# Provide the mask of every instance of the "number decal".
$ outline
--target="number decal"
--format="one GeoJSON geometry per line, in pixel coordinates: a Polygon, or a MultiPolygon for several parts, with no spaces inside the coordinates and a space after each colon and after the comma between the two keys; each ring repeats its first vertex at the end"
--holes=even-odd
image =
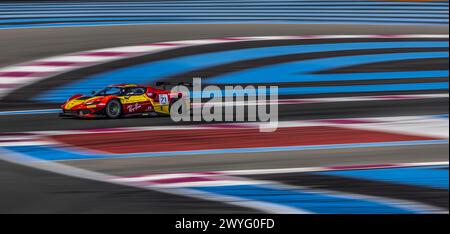
{"type": "Polygon", "coordinates": [[[168,95],[166,94],[160,94],[159,97],[159,101],[161,105],[169,104],[168,95]]]}

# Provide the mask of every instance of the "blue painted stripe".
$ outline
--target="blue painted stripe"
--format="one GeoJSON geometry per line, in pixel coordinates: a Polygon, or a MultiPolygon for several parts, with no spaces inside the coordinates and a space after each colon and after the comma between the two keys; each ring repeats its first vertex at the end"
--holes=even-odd
{"type": "Polygon", "coordinates": [[[235,19],[237,15],[241,19],[253,18],[256,19],[260,17],[264,18],[270,16],[278,18],[289,18],[302,19],[302,17],[318,17],[316,18],[339,17],[345,19],[357,17],[371,17],[371,19],[384,18],[390,19],[411,18],[417,18],[421,17],[426,18],[446,18],[446,14],[427,14],[423,13],[417,14],[396,14],[386,13],[382,14],[368,13],[364,14],[358,13],[301,13],[301,15],[297,12],[285,12],[281,15],[277,12],[258,12],[254,13],[250,12],[224,12],[175,12],[177,13],[167,12],[160,13],[152,12],[146,13],[93,13],[89,14],[83,13],[79,13],[75,14],[71,13],[59,14],[55,13],[51,14],[7,14],[0,15],[0,19],[7,19],[11,18],[14,20],[0,20],[0,23],[23,22],[41,22],[45,21],[49,22],[58,21],[62,21],[69,22],[67,19],[81,21],[91,21],[99,19],[112,20],[125,20],[160,19],[188,17],[203,18],[209,19],[209,17],[222,17],[235,19]],[[19,20],[13,18],[23,18],[19,20]],[[26,19],[28,18],[36,18],[34,19],[26,19]]]}
{"type": "Polygon", "coordinates": [[[163,10],[198,10],[202,11],[215,10],[228,10],[232,9],[243,10],[265,10],[269,9],[278,10],[307,10],[354,10],[352,11],[358,10],[391,11],[389,10],[410,11],[426,11],[433,10],[444,11],[448,10],[448,6],[435,6],[425,5],[420,7],[407,5],[377,6],[351,5],[333,5],[311,6],[292,6],[274,5],[269,8],[266,6],[258,6],[232,5],[220,7],[215,5],[201,7],[185,5],[185,6],[162,7],[156,6],[126,6],[128,7],[120,6],[71,6],[70,8],[62,6],[56,7],[41,7],[37,6],[19,7],[12,7],[4,6],[0,11],[0,13],[5,12],[12,12],[14,11],[19,12],[54,11],[69,10],[71,11],[76,10],[94,10],[98,11],[107,10],[157,10],[165,9],[163,10]]]}
{"type": "MultiPolygon", "coordinates": [[[[0,6],[5,5],[15,5],[19,6],[36,5],[51,5],[49,6],[58,5],[81,5],[102,4],[110,4],[119,5],[126,4],[124,5],[137,4],[151,4],[188,3],[232,3],[230,4],[237,3],[252,3],[256,2],[258,3],[273,2],[273,0],[233,0],[229,1],[223,0],[181,0],[168,2],[164,2],[164,0],[154,1],[144,1],[139,1],[83,1],[73,2],[75,1],[67,2],[39,2],[39,1],[23,3],[17,2],[0,3],[0,6]]],[[[327,1],[325,0],[320,2],[337,3],[345,3],[366,2],[364,1],[349,1],[329,0],[327,1]]],[[[304,0],[280,0],[280,2],[284,2],[313,3],[318,1],[304,0]]],[[[374,2],[382,3],[382,1],[371,1],[374,2]]],[[[440,1],[436,1],[434,2],[444,3],[440,1]]],[[[419,4],[422,2],[418,2],[419,4]]]]}
{"type": "Polygon", "coordinates": [[[205,150],[180,151],[164,152],[154,152],[126,154],[98,154],[91,152],[78,152],[69,148],[58,148],[55,146],[36,145],[24,146],[4,146],[3,148],[32,157],[44,160],[48,160],[52,161],[57,160],[68,160],[91,159],[120,158],[143,157],[156,157],[171,156],[186,155],[209,154],[241,153],[273,152],[276,151],[290,151],[311,150],[330,149],[353,148],[376,147],[402,146],[413,145],[423,145],[444,144],[448,144],[448,140],[421,140],[417,141],[405,141],[387,142],[365,143],[343,144],[318,145],[302,146],[274,147],[242,148],[227,149],[205,150]]]}
{"type": "Polygon", "coordinates": [[[75,7],[83,6],[90,7],[115,7],[113,6],[122,7],[142,7],[149,6],[160,7],[193,6],[199,7],[200,6],[270,6],[274,5],[279,6],[352,6],[385,6],[390,7],[391,5],[398,6],[416,6],[423,7],[444,6],[448,6],[448,2],[397,2],[375,1],[300,1],[296,2],[282,1],[276,1],[254,2],[246,1],[228,2],[224,1],[190,2],[189,3],[182,1],[177,1],[170,3],[153,3],[149,2],[137,3],[128,3],[124,2],[120,3],[100,3],[92,2],[88,4],[75,4],[71,3],[61,4],[36,4],[32,6],[27,5],[3,4],[4,9],[15,8],[21,9],[46,8],[75,7]]]}
{"type": "Polygon", "coordinates": [[[283,88],[279,88],[279,95],[284,95],[307,94],[315,94],[338,93],[349,93],[372,92],[377,92],[400,91],[413,91],[436,90],[448,90],[449,82],[432,82],[430,83],[419,83],[397,84],[391,84],[369,85],[340,86],[330,86],[308,87],[297,87],[283,88]]]}
{"type": "Polygon", "coordinates": [[[11,20],[2,20],[15,25],[0,25],[0,29],[17,28],[84,26],[119,25],[146,24],[173,23],[200,23],[205,24],[228,23],[275,23],[298,24],[304,23],[317,24],[333,22],[339,24],[393,24],[397,25],[410,24],[421,24],[442,25],[448,23],[448,2],[402,2],[368,1],[275,1],[271,0],[259,1],[248,1],[174,1],[169,3],[165,2],[113,2],[65,3],[61,4],[49,3],[37,3],[24,5],[11,3],[1,5],[0,15],[11,20]],[[126,10],[147,10],[154,11],[150,14],[126,14],[126,10]],[[98,11],[91,15],[84,14],[76,15],[69,13],[85,10],[98,11]],[[105,14],[104,10],[118,10],[117,15],[105,14]],[[254,11],[240,14],[235,10],[241,10],[254,11]],[[41,18],[33,20],[23,19],[31,16],[41,18]],[[165,10],[164,14],[155,14],[157,10],[165,10]],[[109,22],[86,22],[86,21],[106,20],[109,22]],[[47,10],[48,14],[36,14],[47,10]],[[87,17],[76,19],[72,17],[82,16],[87,17]],[[69,23],[80,20],[84,23],[69,23]],[[51,16],[58,16],[62,18],[47,18],[51,16]],[[34,22],[24,25],[16,23],[34,22]],[[431,11],[438,11],[445,14],[440,14],[431,11]],[[10,13],[17,13],[14,15],[6,16],[10,13]],[[38,22],[55,22],[46,24],[38,22]],[[348,12],[337,12],[342,9],[348,12]],[[216,17],[222,13],[224,17],[216,17]],[[106,16],[106,18],[99,18],[99,16],[106,16]],[[326,12],[332,10],[336,12],[326,12]],[[121,22],[111,22],[117,20],[121,22]],[[108,16],[117,16],[108,18],[108,16]]]}
{"type": "Polygon", "coordinates": [[[441,42],[426,41],[422,42],[378,42],[356,43],[342,43],[311,45],[280,46],[274,47],[257,48],[234,50],[219,52],[208,53],[197,55],[187,56],[155,62],[148,63],[115,70],[108,72],[88,77],[84,80],[71,83],[43,94],[35,98],[34,100],[56,102],[62,102],[75,93],[88,93],[92,90],[96,90],[113,83],[129,82],[130,83],[151,83],[165,77],[218,65],[252,59],[294,54],[334,51],[372,49],[407,48],[427,48],[448,47],[448,42],[441,42]]]}
{"type": "Polygon", "coordinates": [[[445,170],[436,170],[435,167],[412,167],[410,168],[388,168],[382,169],[360,170],[334,171],[316,172],[315,174],[349,177],[359,179],[371,180],[402,184],[417,186],[422,186],[440,189],[449,189],[449,172],[445,170]]]}
{"type": "MultiPolygon", "coordinates": [[[[206,80],[205,83],[216,84],[239,84],[262,83],[267,83],[298,82],[308,82],[331,81],[371,80],[392,79],[430,78],[444,78],[449,77],[449,71],[447,70],[412,71],[406,72],[388,72],[354,73],[324,74],[299,74],[294,71],[296,70],[285,70],[269,78],[266,73],[257,71],[255,72],[250,69],[245,71],[229,73],[227,75],[219,76],[206,80]],[[252,76],[253,73],[261,74],[256,77],[252,76]],[[241,79],[236,77],[246,77],[241,79]],[[285,73],[287,72],[292,72],[292,74],[285,73]],[[276,76],[276,79],[272,78],[276,76]]],[[[298,66],[293,64],[292,69],[298,68],[298,66]]]]}
{"type": "Polygon", "coordinates": [[[0,112],[0,116],[20,115],[26,115],[41,114],[58,113],[62,110],[59,109],[44,109],[40,110],[28,110],[10,111],[4,111],[0,112]]]}
{"type": "Polygon", "coordinates": [[[225,21],[234,20],[238,21],[253,20],[289,20],[293,21],[298,20],[307,20],[312,21],[317,20],[333,22],[337,22],[340,20],[346,20],[357,21],[362,20],[368,22],[384,21],[399,22],[411,22],[434,23],[447,23],[449,22],[448,18],[438,18],[434,19],[426,18],[420,18],[420,21],[416,18],[409,18],[371,17],[367,18],[363,17],[352,16],[340,17],[331,17],[319,16],[315,17],[299,16],[276,16],[272,17],[268,16],[241,16],[237,17],[233,15],[223,16],[200,16],[196,17],[192,16],[174,16],[166,15],[168,16],[148,17],[91,17],[69,18],[51,18],[29,19],[14,19],[0,20],[0,24],[15,23],[31,23],[54,22],[66,22],[97,21],[154,21],[156,22],[161,21],[170,22],[177,21],[182,23],[184,20],[191,21],[189,20],[212,21],[225,21]]]}
{"type": "Polygon", "coordinates": [[[369,85],[364,85],[342,86],[330,86],[308,87],[299,87],[279,88],[279,95],[285,95],[308,94],[316,94],[339,93],[349,93],[372,92],[377,92],[400,91],[413,91],[436,90],[448,90],[449,82],[432,82],[430,83],[419,83],[397,84],[391,84],[369,85]]]}
{"type": "MultiPolygon", "coordinates": [[[[411,83],[389,84],[363,85],[339,86],[322,86],[300,87],[286,87],[278,88],[278,95],[302,95],[307,94],[350,93],[377,92],[404,91],[413,91],[436,90],[448,90],[449,82],[430,82],[428,83],[411,83]]],[[[212,92],[191,92],[191,96],[194,98],[204,98],[232,96],[241,96],[245,95],[250,96],[258,95],[258,90],[253,93],[246,93],[245,90],[220,90],[212,92]]],[[[270,91],[267,89],[264,93],[264,95],[269,95],[270,91]]]]}
{"type": "MultiPolygon", "coordinates": [[[[10,25],[0,25],[0,29],[30,28],[42,28],[65,27],[81,27],[104,26],[133,25],[157,25],[162,24],[166,25],[175,24],[202,24],[206,25],[211,24],[276,24],[330,24],[330,21],[323,21],[297,20],[293,20],[289,21],[285,20],[270,21],[266,20],[236,20],[234,21],[230,20],[228,21],[173,21],[171,22],[167,21],[163,22],[149,21],[131,21],[109,22],[98,22],[64,23],[65,22],[57,23],[30,24],[10,25]]],[[[350,25],[354,24],[375,25],[429,25],[430,23],[425,22],[421,22],[420,20],[408,22],[401,22],[385,21],[381,20],[377,21],[370,21],[360,20],[356,21],[352,20],[333,20],[333,23],[337,24],[350,25]]],[[[432,23],[438,25],[444,25],[449,23],[442,22],[444,23],[432,23]]]]}
{"type": "Polygon", "coordinates": [[[398,73],[394,73],[390,72],[386,73],[381,72],[367,73],[328,74],[310,74],[317,72],[339,68],[372,63],[402,60],[440,58],[449,58],[449,52],[414,52],[412,53],[373,54],[365,55],[345,56],[297,61],[266,66],[234,72],[212,78],[207,80],[208,83],[224,84],[225,83],[252,83],[297,82],[328,81],[353,80],[373,80],[377,79],[410,78],[433,77],[433,74],[439,77],[448,77],[448,70],[442,71],[413,71],[398,73]]]}
{"type": "Polygon", "coordinates": [[[390,204],[362,199],[349,196],[336,196],[322,192],[306,189],[283,189],[272,186],[238,185],[236,186],[222,186],[200,187],[193,187],[192,189],[221,195],[237,197],[242,199],[272,203],[308,211],[313,213],[324,214],[395,214],[414,213],[414,211],[403,208],[396,207],[390,204]]]}
{"type": "Polygon", "coordinates": [[[152,10],[158,11],[183,12],[188,10],[192,11],[209,12],[210,10],[218,12],[223,12],[229,10],[234,10],[241,11],[245,10],[259,12],[271,12],[288,10],[301,13],[304,12],[322,12],[321,10],[334,12],[349,11],[352,13],[363,11],[372,12],[387,12],[398,11],[402,13],[414,12],[423,13],[431,12],[435,11],[442,12],[448,11],[448,6],[426,6],[419,8],[412,6],[395,6],[383,7],[361,6],[322,6],[318,7],[314,6],[292,6],[288,7],[284,6],[271,6],[269,11],[267,7],[261,6],[238,6],[216,7],[212,6],[208,7],[195,7],[189,6],[164,8],[166,7],[126,7],[126,8],[118,6],[119,7],[72,7],[69,9],[65,7],[53,8],[42,8],[16,9],[13,8],[0,10],[0,13],[32,13],[46,11],[50,11],[53,13],[68,11],[72,12],[77,11],[91,11],[102,12],[112,10],[123,12],[132,10],[138,11],[145,10],[154,11],[152,10]]]}
{"type": "MultiPolygon", "coordinates": [[[[55,11],[48,10],[24,11],[0,11],[0,18],[12,16],[19,17],[43,16],[48,17],[69,14],[77,15],[82,14],[86,14],[83,16],[94,15],[98,16],[101,14],[107,14],[118,13],[121,15],[129,15],[149,13],[165,13],[169,14],[190,13],[203,13],[205,10],[197,9],[187,9],[183,8],[178,10],[174,9],[153,9],[149,10],[143,9],[125,9],[107,10],[101,9],[71,10],[71,9],[55,11]]],[[[354,13],[356,11],[342,10],[304,10],[298,9],[298,10],[287,8],[289,9],[277,9],[277,8],[269,10],[259,9],[242,9],[238,8],[236,9],[225,9],[219,10],[209,9],[208,13],[298,13],[325,13],[348,14],[354,13]]],[[[385,10],[358,10],[358,14],[367,15],[363,13],[377,14],[382,15],[390,14],[393,16],[400,14],[402,15],[406,14],[429,15],[444,15],[448,14],[449,10],[391,10],[387,9],[385,10]]]]}
{"type": "Polygon", "coordinates": [[[445,119],[449,119],[449,114],[443,114],[441,115],[437,115],[433,116],[434,118],[445,119]]]}

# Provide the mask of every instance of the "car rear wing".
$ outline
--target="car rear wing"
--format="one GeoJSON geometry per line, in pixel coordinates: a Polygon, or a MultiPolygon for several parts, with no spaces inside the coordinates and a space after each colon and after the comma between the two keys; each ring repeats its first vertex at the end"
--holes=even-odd
{"type": "Polygon", "coordinates": [[[155,86],[175,86],[182,85],[191,87],[194,84],[187,82],[157,82],[156,81],[155,86]]]}
{"type": "Polygon", "coordinates": [[[176,86],[188,86],[186,87],[191,88],[193,86],[192,82],[155,82],[155,87],[159,87],[166,90],[171,89],[176,86]]]}

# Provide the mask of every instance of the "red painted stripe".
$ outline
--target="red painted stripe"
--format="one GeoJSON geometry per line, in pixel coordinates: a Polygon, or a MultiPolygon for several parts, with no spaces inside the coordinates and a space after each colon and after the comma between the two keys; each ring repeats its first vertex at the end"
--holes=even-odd
{"type": "Polygon", "coordinates": [[[18,84],[0,84],[0,88],[12,88],[17,87],[18,84]]]}
{"type": "Polygon", "coordinates": [[[252,128],[252,126],[243,124],[238,124],[232,123],[234,124],[213,124],[203,125],[199,125],[199,127],[212,128],[226,129],[243,128],[252,128]]]}
{"type": "Polygon", "coordinates": [[[219,180],[211,177],[181,177],[179,178],[162,179],[156,180],[151,180],[152,183],[165,184],[179,183],[194,182],[214,181],[215,181],[219,180]]]}
{"type": "Polygon", "coordinates": [[[373,37],[388,38],[401,38],[404,36],[402,35],[391,35],[383,34],[379,34],[377,35],[373,35],[373,37]]]}
{"type": "Polygon", "coordinates": [[[184,130],[160,130],[133,132],[126,132],[118,134],[112,133],[101,133],[76,135],[67,135],[53,136],[54,139],[64,143],[95,150],[99,150],[112,153],[128,153],[195,150],[240,148],[261,147],[296,146],[361,143],[423,140],[430,140],[435,138],[424,137],[374,131],[342,128],[327,126],[313,126],[309,127],[299,127],[279,128],[277,131],[269,133],[260,133],[258,129],[206,129],[184,130]]]}
{"type": "Polygon", "coordinates": [[[128,55],[131,53],[123,52],[110,52],[104,51],[106,52],[95,52],[81,53],[77,55],[82,56],[102,56],[106,57],[115,56],[123,56],[128,55]]]}
{"type": "Polygon", "coordinates": [[[90,133],[90,132],[94,133],[105,132],[115,132],[126,131],[126,128],[123,129],[119,128],[103,128],[99,129],[83,129],[77,130],[81,132],[86,132],[90,133]]]}
{"type": "Polygon", "coordinates": [[[278,100],[278,103],[281,104],[297,104],[312,103],[316,103],[321,101],[304,100],[278,100]]]}
{"type": "Polygon", "coordinates": [[[50,61],[46,62],[35,62],[27,64],[22,65],[25,66],[55,66],[59,67],[66,66],[79,66],[88,64],[90,63],[84,62],[78,62],[60,61],[50,61]]]}

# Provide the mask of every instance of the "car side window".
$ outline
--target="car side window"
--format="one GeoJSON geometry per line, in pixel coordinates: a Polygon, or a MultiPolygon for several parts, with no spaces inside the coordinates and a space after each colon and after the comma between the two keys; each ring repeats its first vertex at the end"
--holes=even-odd
{"type": "Polygon", "coordinates": [[[135,93],[137,95],[141,95],[145,93],[146,90],[143,88],[135,88],[134,94],[135,93]]]}
{"type": "Polygon", "coordinates": [[[145,93],[145,89],[143,88],[131,88],[127,90],[126,95],[130,96],[133,95],[141,95],[145,93]]]}

